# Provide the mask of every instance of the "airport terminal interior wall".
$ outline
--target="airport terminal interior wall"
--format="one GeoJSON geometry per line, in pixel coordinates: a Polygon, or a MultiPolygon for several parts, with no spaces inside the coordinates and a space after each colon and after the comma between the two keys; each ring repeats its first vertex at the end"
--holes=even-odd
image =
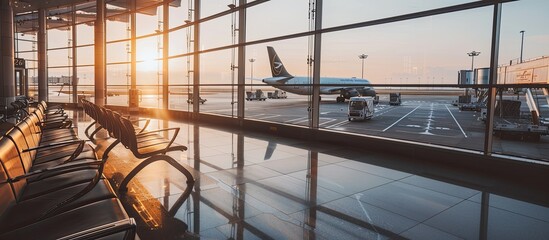
{"type": "MultiPolygon", "coordinates": [[[[247,109],[258,102],[235,103],[240,86],[247,91],[261,86],[248,86],[252,66],[248,59],[257,59],[253,68],[255,78],[266,77],[270,72],[264,57],[266,53],[265,46],[276,45],[286,64],[294,69],[295,75],[308,73],[306,61],[309,28],[308,15],[309,1],[303,0],[298,1],[288,0],[262,1],[251,1],[246,11],[246,41],[238,44],[238,14],[230,12],[227,4],[234,3],[239,7],[238,1],[201,1],[200,12],[200,54],[196,55],[200,62],[200,68],[196,70],[200,80],[201,97],[210,101],[199,107],[200,113],[220,115],[233,119],[238,118],[236,114],[239,107],[247,109]],[[237,44],[246,47],[245,66],[238,66],[237,44]],[[245,68],[245,86],[238,85],[237,68],[245,68]],[[208,107],[214,100],[219,101],[219,107],[208,107]],[[222,92],[224,99],[216,99],[214,94],[222,92]],[[298,57],[291,53],[300,52],[298,57]]],[[[430,17],[392,22],[388,24],[351,27],[322,34],[322,55],[338,51],[337,59],[323,57],[321,72],[327,75],[333,72],[330,68],[342,68],[356,77],[361,72],[358,58],[349,64],[339,59],[344,57],[343,52],[349,53],[354,58],[363,51],[371,55],[366,60],[366,71],[368,75],[383,62],[378,60],[384,58],[394,70],[410,64],[406,58],[392,59],[388,56],[398,55],[399,46],[408,44],[407,49],[426,49],[436,56],[453,47],[454,43],[439,39],[435,31],[430,33],[434,36],[420,45],[409,44],[418,35],[410,32],[416,26],[424,26],[426,18],[455,25],[451,20],[466,19],[471,16],[482,19],[482,35],[476,35],[472,38],[466,33],[458,33],[455,42],[470,41],[470,50],[480,48],[486,49],[475,61],[475,66],[488,66],[490,61],[490,37],[493,6],[489,5],[430,17]],[[376,50],[375,38],[394,43],[395,49],[376,50]],[[362,42],[367,49],[349,49],[350,42],[362,42]],[[408,35],[403,36],[400,32],[403,28],[408,35]],[[428,47],[436,44],[434,50],[428,47]]],[[[169,110],[188,112],[193,110],[187,99],[192,90],[195,73],[194,65],[195,57],[193,53],[194,25],[185,22],[194,18],[194,0],[182,0],[179,7],[169,6],[169,73],[162,73],[162,52],[159,48],[162,42],[162,4],[147,6],[136,11],[137,59],[137,70],[150,69],[146,72],[137,72],[138,89],[144,91],[141,108],[161,108],[161,95],[169,98],[169,110]],[[169,93],[162,93],[160,85],[163,74],[169,75],[169,93]],[[150,9],[156,9],[156,16],[140,13],[150,9]],[[147,54],[138,54],[141,49],[148,49],[147,54]]],[[[108,16],[107,25],[107,87],[112,93],[107,98],[107,104],[115,106],[128,106],[127,90],[131,73],[131,42],[129,21],[131,13],[126,12],[108,16]]],[[[451,11],[452,6],[474,2],[466,1],[449,3],[440,1],[425,2],[418,4],[383,3],[389,5],[396,4],[400,6],[383,8],[370,1],[356,1],[351,4],[343,4],[339,1],[324,0],[322,28],[326,29],[378,20],[446,7],[451,11]]],[[[82,91],[87,98],[93,101],[94,74],[93,59],[93,21],[84,21],[77,24],[77,76],[79,80],[78,91],[82,91]]],[[[70,41],[73,28],[69,26],[69,30],[50,29],[48,33],[51,39],[48,44],[50,59],[48,66],[49,76],[70,75],[72,70],[70,41]]],[[[245,111],[244,116],[247,121],[301,128],[309,124],[307,107],[312,100],[305,98],[304,107],[299,110],[296,117],[299,121],[278,120],[274,118],[262,118],[266,113],[245,111]]],[[[430,89],[432,84],[437,84],[438,78],[430,76],[417,80],[405,74],[400,77],[389,80],[383,79],[390,89],[405,89],[409,84],[425,86],[416,88],[421,91],[430,89]]],[[[515,26],[510,23],[516,16],[507,14],[506,9],[515,8],[537,0],[503,3],[502,32],[515,31],[515,26]]],[[[343,128],[326,128],[327,124],[322,127],[327,132],[349,133],[354,136],[357,132],[343,128]]],[[[50,102],[76,102],[71,97],[52,96],[50,102]]],[[[459,57],[464,70],[470,67],[469,59],[464,52],[459,57]]],[[[423,136],[415,141],[426,143],[438,142],[427,136],[423,136]]],[[[433,67],[437,68],[449,63],[435,58],[433,67]]],[[[517,41],[502,38],[500,42],[515,46],[517,41]]],[[[512,57],[502,53],[499,62],[506,62],[512,57]]],[[[35,59],[35,51],[20,54],[35,59]]],[[[324,96],[321,106],[327,106],[330,96],[324,96]]],[[[483,151],[483,145],[465,148],[483,151]]],[[[29,51],[21,42],[18,51],[29,51]]],[[[479,142],[484,142],[484,133],[480,131],[479,142]]],[[[467,22],[457,23],[461,27],[470,27],[467,22]]],[[[543,39],[531,44],[544,45],[543,39]]],[[[452,144],[451,147],[464,148],[458,144],[452,144]]],[[[513,156],[513,151],[501,152],[513,156]]],[[[358,134],[372,135],[372,131],[358,134]]],[[[532,24],[521,18],[525,25],[532,24]]],[[[402,139],[398,134],[390,137],[402,139]]],[[[448,32],[456,28],[447,27],[448,32]]],[[[424,28],[429,32],[429,24],[424,28]]]]}

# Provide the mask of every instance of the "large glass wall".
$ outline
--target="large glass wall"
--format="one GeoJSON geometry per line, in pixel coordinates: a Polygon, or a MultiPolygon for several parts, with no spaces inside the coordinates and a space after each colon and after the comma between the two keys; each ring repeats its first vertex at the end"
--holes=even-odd
{"type": "MultiPolygon", "coordinates": [[[[72,15],[68,14],[63,17],[54,16],[56,17],[47,16],[46,21],[49,23],[48,26],[56,26],[47,30],[47,52],[48,94],[48,101],[61,102],[65,103],[72,102],[73,70],[73,38],[72,32],[73,28],[72,23],[72,15]]],[[[53,15],[57,11],[50,10],[49,15],[53,15]]]]}
{"type": "Polygon", "coordinates": [[[308,38],[303,37],[299,38],[254,45],[247,47],[247,58],[246,65],[248,69],[246,72],[246,80],[247,86],[245,90],[247,94],[252,94],[246,100],[245,117],[249,119],[268,121],[286,124],[302,126],[308,126],[309,122],[310,96],[291,93],[294,92],[303,92],[305,88],[303,84],[307,84],[312,83],[312,76],[309,71],[311,66],[307,63],[308,49],[308,38]],[[288,73],[296,76],[296,80],[290,80],[286,83],[290,85],[282,90],[267,85],[262,81],[273,77],[271,70],[272,64],[268,52],[268,47],[272,47],[281,61],[288,73]],[[280,98],[271,98],[275,92],[280,93],[285,92],[285,95],[280,94],[280,98]],[[265,100],[258,100],[259,95],[259,91],[261,91],[265,100]],[[252,63],[249,59],[253,59],[253,77],[252,74],[252,63]]]}
{"type": "Polygon", "coordinates": [[[107,104],[119,106],[128,106],[129,102],[129,91],[131,80],[131,44],[131,15],[127,9],[120,9],[118,14],[106,14],[108,15],[106,23],[106,66],[107,104]]]}
{"type": "MultiPolygon", "coordinates": [[[[362,121],[360,116],[355,117],[350,113],[348,101],[340,102],[336,100],[339,95],[344,96],[370,95],[370,86],[359,86],[351,89],[340,86],[325,86],[323,92],[332,91],[340,94],[324,97],[320,104],[320,114],[319,127],[328,129],[422,142],[476,150],[484,150],[484,134],[483,123],[476,120],[479,114],[474,111],[461,111],[458,107],[453,105],[460,95],[471,95],[461,88],[440,86],[458,84],[457,71],[471,68],[471,58],[466,54],[472,50],[483,53],[475,58],[475,68],[485,67],[489,66],[490,57],[491,23],[492,8],[486,7],[372,26],[328,33],[322,35],[322,54],[321,77],[336,77],[342,79],[368,79],[380,100],[374,107],[356,111],[365,112],[369,120],[362,121]],[[390,94],[400,94],[399,103],[391,101],[390,94]],[[465,38],[461,36],[475,36],[472,38],[465,38]],[[471,25],[476,25],[472,30],[471,25]]],[[[332,11],[328,7],[325,12],[332,11]]]]}
{"type": "Polygon", "coordinates": [[[507,155],[511,155],[537,159],[549,160],[547,146],[549,139],[546,128],[549,124],[549,43],[549,29],[543,26],[543,22],[549,21],[547,14],[543,14],[543,10],[549,7],[549,2],[534,0],[503,3],[501,23],[501,33],[498,63],[498,84],[495,106],[493,148],[493,152],[507,155]],[[526,13],[529,17],[524,17],[526,13]]]}
{"type": "MultiPolygon", "coordinates": [[[[117,1],[107,4],[106,38],[107,42],[107,104],[129,106],[129,88],[137,88],[140,107],[162,108],[166,98],[170,110],[212,114],[294,126],[403,140],[411,142],[547,160],[549,155],[544,145],[549,140],[548,75],[548,30],[540,24],[549,20],[542,11],[549,4],[541,0],[501,1],[501,12],[496,11],[498,3],[483,1],[371,1],[266,1],[221,1],[202,0],[197,7],[194,0],[169,2],[166,13],[162,1],[136,1],[136,9],[130,7],[132,2],[117,1]],[[349,97],[374,95],[373,104],[366,121],[357,121],[349,115],[349,97]],[[499,35],[492,35],[494,31],[494,14],[501,14],[499,35]],[[491,86],[489,79],[490,70],[497,72],[497,81],[491,86]],[[315,100],[311,94],[313,85],[318,86],[320,97],[315,100]],[[245,21],[240,21],[241,11],[245,11],[245,21]],[[191,98],[197,95],[201,101],[194,103],[191,98]],[[131,53],[133,42],[137,52],[131,53]],[[268,46],[275,50],[269,55],[268,46]],[[167,90],[162,86],[167,79],[167,90]]],[[[93,71],[94,35],[93,17],[77,14],[76,27],[71,26],[70,14],[61,17],[66,23],[56,25],[48,30],[49,77],[71,76],[76,69],[78,94],[90,97],[93,93],[94,75],[93,71]],[[76,28],[76,68],[72,59],[72,30],[76,28]]],[[[18,56],[35,60],[35,36],[18,34],[18,56]]],[[[64,85],[50,84],[51,101],[70,102],[75,101],[64,85]]],[[[79,13],[93,13],[93,6],[76,5],[79,13]]]]}
{"type": "Polygon", "coordinates": [[[21,58],[25,60],[25,65],[27,77],[28,90],[27,97],[34,99],[36,99],[38,95],[37,88],[37,71],[38,65],[37,58],[38,60],[37,51],[37,40],[36,35],[32,32],[28,32],[24,33],[16,33],[15,58],[21,58]]]}

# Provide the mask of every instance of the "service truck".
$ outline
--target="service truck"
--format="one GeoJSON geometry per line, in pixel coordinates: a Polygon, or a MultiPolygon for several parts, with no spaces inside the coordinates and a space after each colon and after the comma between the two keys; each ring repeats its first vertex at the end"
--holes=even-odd
{"type": "Polygon", "coordinates": [[[275,92],[268,92],[268,98],[271,99],[280,99],[287,98],[287,95],[285,91],[277,90],[273,91],[275,92]]]}
{"type": "Polygon", "coordinates": [[[401,94],[399,93],[390,93],[389,104],[392,105],[401,105],[401,94]]]}
{"type": "Polygon", "coordinates": [[[265,101],[267,98],[261,89],[258,89],[254,92],[246,92],[246,96],[245,100],[250,101],[256,100],[261,101],[265,101]]]}
{"type": "Polygon", "coordinates": [[[374,115],[374,98],[372,97],[351,97],[349,102],[348,109],[348,119],[349,121],[371,119],[374,115]]]}

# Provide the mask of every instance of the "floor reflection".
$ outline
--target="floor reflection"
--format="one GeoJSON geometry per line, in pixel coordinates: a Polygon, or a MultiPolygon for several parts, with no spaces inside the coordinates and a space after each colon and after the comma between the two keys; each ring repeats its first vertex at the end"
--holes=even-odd
{"type": "MultiPolygon", "coordinates": [[[[121,196],[130,214],[138,220],[138,234],[141,239],[373,239],[549,239],[549,198],[544,202],[534,204],[508,196],[493,194],[489,188],[474,180],[461,183],[439,181],[445,177],[422,166],[406,166],[406,159],[386,153],[377,153],[326,144],[320,144],[244,131],[221,129],[213,126],[161,121],[157,121],[148,128],[181,127],[181,133],[176,142],[188,146],[188,152],[170,154],[192,172],[196,180],[192,189],[185,186],[186,178],[163,162],[155,163],[138,174],[128,186],[130,190],[121,196]],[[378,164],[385,161],[393,163],[386,165],[378,164]],[[386,166],[404,165],[393,169],[386,166]]],[[[105,175],[111,179],[117,179],[134,160],[121,148],[114,151],[105,175]]],[[[536,195],[548,193],[530,192],[536,195]]]]}

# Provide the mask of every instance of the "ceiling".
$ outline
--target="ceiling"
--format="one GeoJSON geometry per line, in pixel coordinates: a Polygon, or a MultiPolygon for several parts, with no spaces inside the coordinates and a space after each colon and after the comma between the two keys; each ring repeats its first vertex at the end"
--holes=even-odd
{"type": "MultiPolygon", "coordinates": [[[[15,16],[14,20],[16,27],[16,32],[25,33],[35,33],[38,28],[38,9],[48,9],[47,16],[47,28],[57,28],[61,30],[69,29],[72,22],[72,15],[75,11],[76,23],[80,23],[85,22],[91,25],[96,17],[97,8],[95,0],[13,0],[13,8],[15,16]]],[[[125,22],[129,20],[128,15],[119,15],[130,10],[131,0],[106,0],[107,5],[105,12],[108,19],[112,21],[121,21],[125,22]]],[[[146,8],[148,7],[162,3],[162,0],[135,0],[137,12],[142,14],[151,15],[156,15],[157,10],[156,7],[146,8]]],[[[169,6],[178,7],[181,5],[181,0],[172,0],[169,6]]]]}

